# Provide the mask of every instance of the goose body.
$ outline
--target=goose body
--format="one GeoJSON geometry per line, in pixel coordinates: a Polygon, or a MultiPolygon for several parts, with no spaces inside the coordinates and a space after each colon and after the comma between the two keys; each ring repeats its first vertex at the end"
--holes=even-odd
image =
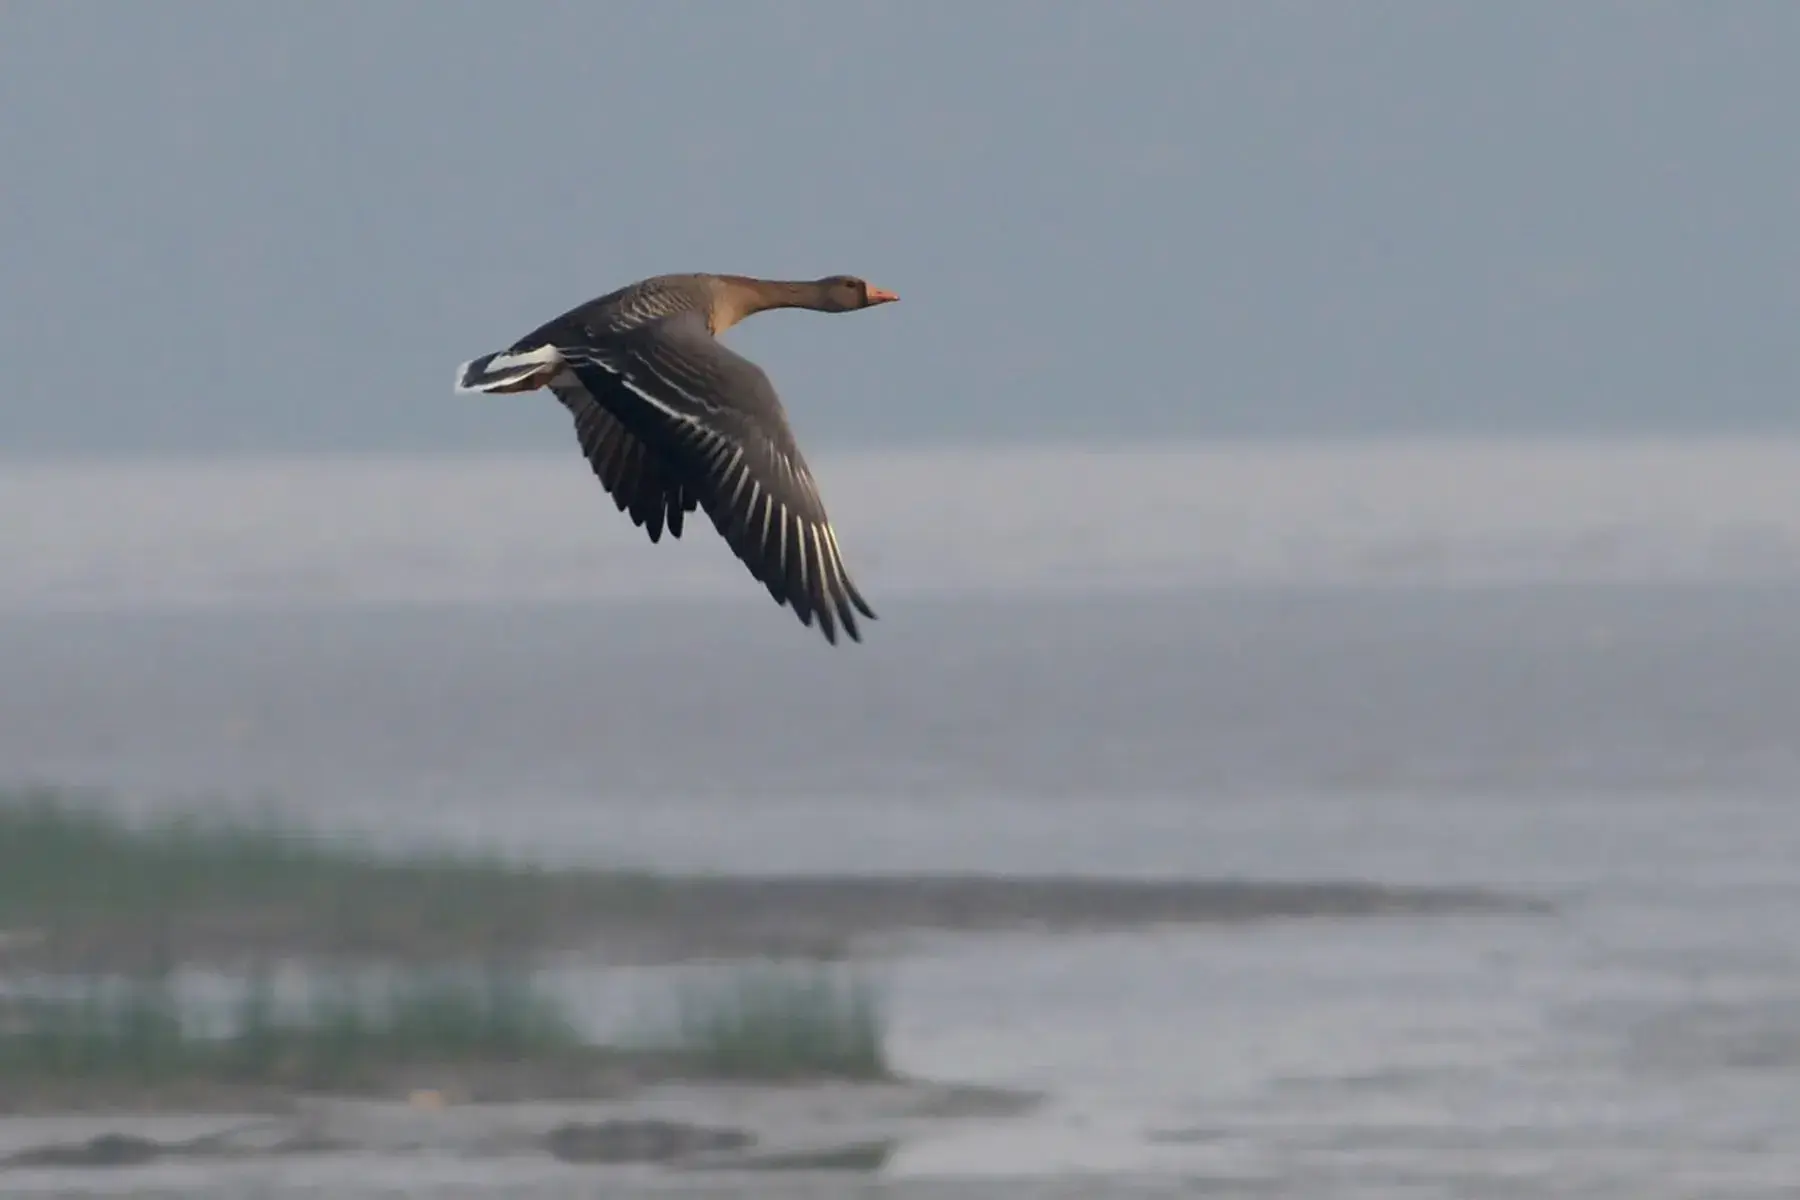
{"type": "Polygon", "coordinates": [[[540,326],[508,347],[462,364],[456,390],[507,394],[547,387],[571,413],[581,450],[614,503],[655,541],[682,535],[685,515],[702,508],[732,551],[774,598],[835,645],[838,629],[860,642],[857,615],[876,616],[845,569],[835,530],[773,386],[761,368],[716,340],[718,334],[756,312],[788,307],[827,312],[856,311],[898,298],[849,275],[790,282],[729,275],[682,274],[651,277],[582,304],[540,326]]]}

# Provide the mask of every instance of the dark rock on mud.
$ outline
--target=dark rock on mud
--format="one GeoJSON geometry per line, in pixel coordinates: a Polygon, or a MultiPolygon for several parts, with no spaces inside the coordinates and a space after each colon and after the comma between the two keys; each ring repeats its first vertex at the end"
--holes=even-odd
{"type": "Polygon", "coordinates": [[[283,1122],[258,1122],[194,1138],[169,1142],[117,1132],[102,1133],[81,1142],[52,1144],[25,1149],[0,1161],[0,1168],[84,1168],[135,1167],[166,1158],[254,1158],[277,1155],[338,1151],[350,1148],[307,1127],[296,1129],[283,1122]]]}
{"type": "Polygon", "coordinates": [[[709,1161],[704,1165],[716,1169],[760,1171],[829,1171],[873,1173],[881,1170],[892,1156],[898,1144],[894,1138],[842,1145],[760,1154],[741,1155],[709,1161]]]}
{"type": "Polygon", "coordinates": [[[4,1160],[4,1165],[14,1167],[59,1167],[82,1168],[138,1166],[163,1156],[167,1147],[153,1140],[114,1133],[100,1135],[79,1143],[55,1144],[27,1149],[4,1160]]]}
{"type": "Polygon", "coordinates": [[[562,1125],[548,1133],[543,1142],[552,1155],[565,1162],[598,1164],[667,1163],[698,1155],[740,1150],[754,1144],[754,1136],[742,1130],[699,1126],[668,1120],[620,1120],[562,1125]]]}

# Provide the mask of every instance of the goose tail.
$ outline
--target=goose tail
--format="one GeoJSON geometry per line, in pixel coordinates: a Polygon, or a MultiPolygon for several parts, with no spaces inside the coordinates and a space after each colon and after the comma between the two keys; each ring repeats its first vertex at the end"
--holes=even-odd
{"type": "Polygon", "coordinates": [[[465,362],[458,367],[455,390],[459,392],[506,393],[529,391],[543,386],[563,365],[562,355],[552,346],[543,346],[528,350],[510,350],[491,353],[465,362]]]}

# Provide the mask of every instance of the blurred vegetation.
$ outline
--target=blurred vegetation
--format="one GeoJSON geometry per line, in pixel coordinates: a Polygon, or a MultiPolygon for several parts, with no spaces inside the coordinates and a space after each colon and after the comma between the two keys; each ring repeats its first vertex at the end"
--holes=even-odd
{"type": "Polygon", "coordinates": [[[389,854],[353,837],[328,837],[282,824],[274,818],[178,815],[136,823],[65,792],[39,790],[0,792],[0,929],[24,947],[31,938],[47,944],[59,963],[144,968],[155,954],[170,953],[187,960],[276,944],[299,955],[373,958],[465,958],[493,951],[523,952],[543,946],[577,921],[639,915],[659,905],[662,882],[647,873],[625,871],[552,871],[487,855],[432,850],[389,854]]]}
{"type": "Polygon", "coordinates": [[[719,922],[716,899],[644,873],[546,869],[489,856],[430,851],[385,853],[358,839],[324,837],[265,818],[175,816],[138,823],[67,793],[39,790],[0,795],[0,1083],[241,1084],[328,1091],[379,1088],[401,1068],[423,1065],[624,1064],[656,1074],[735,1079],[876,1078],[887,1076],[881,1015],[866,985],[834,967],[749,962],[673,990],[654,1043],[616,1049],[586,1044],[567,1013],[538,983],[533,958],[570,930],[630,929],[667,919],[703,930],[719,922]],[[283,997],[262,968],[241,980],[241,1001],[222,1024],[184,1007],[173,984],[177,967],[206,962],[304,963],[302,996],[283,997]]]}
{"type": "Polygon", "coordinates": [[[892,1077],[885,1049],[885,1014],[868,980],[842,967],[819,963],[748,964],[693,980],[674,988],[672,1028],[662,1032],[662,1043],[697,1072],[713,1078],[770,1079],[828,1078],[873,1080],[892,1077]]]}
{"type": "Polygon", "coordinates": [[[414,973],[383,989],[340,981],[315,986],[303,1004],[278,1004],[267,977],[251,977],[230,1029],[221,1036],[198,1028],[192,1013],[184,1013],[167,979],[82,979],[58,988],[55,994],[25,992],[12,998],[0,1029],[0,1075],[15,1085],[32,1079],[93,1080],[147,1084],[200,1080],[325,1090],[358,1089],[379,1082],[390,1068],[409,1065],[531,1060],[579,1053],[583,1041],[562,1010],[526,978],[495,971],[483,979],[414,973]]]}
{"type": "Polygon", "coordinates": [[[13,1090],[36,1082],[156,1085],[188,1083],[242,1084],[315,1091],[364,1091],[389,1086],[403,1067],[546,1065],[561,1080],[583,1064],[605,1065],[641,1076],[763,1081],[888,1079],[882,1014],[865,984],[821,963],[802,968],[764,964],[731,967],[699,987],[675,987],[665,1028],[618,1048],[586,1042],[567,1011],[526,973],[499,967],[475,971],[403,970],[380,985],[346,976],[315,977],[301,999],[283,1001],[266,974],[252,974],[223,1029],[181,1003],[168,977],[62,979],[53,986],[23,987],[0,999],[0,1079],[13,1090]]]}

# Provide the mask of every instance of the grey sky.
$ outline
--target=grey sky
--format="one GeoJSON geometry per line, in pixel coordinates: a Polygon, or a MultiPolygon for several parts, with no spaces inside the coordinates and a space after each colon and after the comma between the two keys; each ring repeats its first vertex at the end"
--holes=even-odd
{"type": "Polygon", "coordinates": [[[1770,3],[1399,3],[799,2],[201,4],[8,4],[0,12],[0,453],[566,446],[567,418],[549,397],[455,396],[452,370],[572,304],[643,274],[697,268],[791,277],[854,271],[902,294],[901,305],[843,318],[781,313],[745,324],[730,339],[770,369],[807,445],[1284,433],[1794,430],[1800,367],[1800,4],[1770,3]]]}

